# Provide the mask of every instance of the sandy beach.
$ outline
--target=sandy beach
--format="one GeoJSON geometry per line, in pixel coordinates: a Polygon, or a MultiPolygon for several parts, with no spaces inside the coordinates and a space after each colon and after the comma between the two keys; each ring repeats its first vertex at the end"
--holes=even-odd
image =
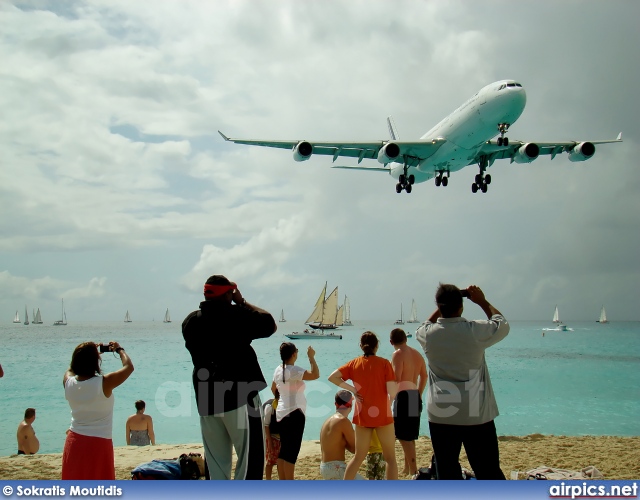
{"type": "MultiPolygon", "coordinates": [[[[640,479],[640,437],[618,437],[588,436],[582,437],[548,436],[535,434],[523,437],[511,436],[499,437],[502,470],[508,478],[513,470],[520,470],[519,479],[525,479],[525,471],[541,466],[564,469],[579,470],[592,465],[603,474],[605,479],[640,479]]],[[[11,480],[60,479],[61,453],[26,456],[0,457],[0,478],[11,480]]],[[[130,479],[130,471],[141,463],[157,459],[175,458],[184,453],[194,452],[203,453],[202,444],[162,445],[140,447],[115,447],[116,479],[130,479]]],[[[305,441],[296,468],[296,479],[320,480],[319,467],[321,459],[319,441],[305,441]]],[[[430,439],[422,436],[416,444],[419,467],[427,467],[430,463],[432,452],[430,439]]],[[[400,445],[396,444],[396,455],[401,469],[403,457],[400,445]]],[[[470,468],[463,450],[461,460],[462,466],[470,468]]]]}

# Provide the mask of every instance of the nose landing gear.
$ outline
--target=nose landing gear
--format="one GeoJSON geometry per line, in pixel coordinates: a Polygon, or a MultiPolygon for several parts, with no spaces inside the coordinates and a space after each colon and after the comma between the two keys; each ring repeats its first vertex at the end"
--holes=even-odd
{"type": "Polygon", "coordinates": [[[510,124],[505,123],[502,123],[498,124],[498,129],[500,133],[500,137],[497,140],[498,147],[499,146],[508,146],[509,142],[509,141],[508,137],[504,137],[504,136],[508,129],[510,125],[510,124]]]}

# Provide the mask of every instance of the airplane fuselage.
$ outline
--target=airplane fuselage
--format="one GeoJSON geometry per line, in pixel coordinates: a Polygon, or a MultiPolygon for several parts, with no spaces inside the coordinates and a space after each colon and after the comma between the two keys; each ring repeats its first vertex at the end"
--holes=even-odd
{"type": "MultiPolygon", "coordinates": [[[[521,116],[526,104],[526,93],[523,87],[512,80],[502,80],[486,86],[421,137],[420,139],[428,143],[435,140],[444,141],[441,147],[430,157],[423,160],[417,165],[408,169],[408,175],[414,175],[416,184],[433,178],[439,172],[453,172],[461,169],[473,162],[483,144],[499,134],[498,124],[504,123],[511,125],[521,116]]],[[[391,168],[390,175],[397,179],[404,172],[402,164],[391,168]]]]}

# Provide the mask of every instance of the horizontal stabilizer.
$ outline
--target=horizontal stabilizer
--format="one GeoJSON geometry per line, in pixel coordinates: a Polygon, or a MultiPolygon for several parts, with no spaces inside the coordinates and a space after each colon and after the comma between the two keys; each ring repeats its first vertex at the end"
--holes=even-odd
{"type": "Polygon", "coordinates": [[[391,168],[379,167],[370,167],[350,166],[332,166],[331,168],[347,169],[351,169],[369,171],[380,171],[389,172],[391,168]]]}

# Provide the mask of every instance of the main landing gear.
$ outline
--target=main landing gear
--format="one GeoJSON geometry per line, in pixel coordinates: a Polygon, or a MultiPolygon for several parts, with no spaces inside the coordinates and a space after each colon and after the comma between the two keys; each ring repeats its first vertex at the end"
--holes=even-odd
{"type": "Polygon", "coordinates": [[[408,176],[405,174],[401,174],[399,177],[399,181],[396,185],[396,192],[401,193],[403,189],[408,193],[412,193],[412,186],[415,182],[415,178],[413,174],[408,176]]]}
{"type": "Polygon", "coordinates": [[[408,169],[407,158],[405,155],[404,168],[404,173],[400,175],[398,181],[399,181],[396,185],[396,192],[399,194],[404,189],[408,194],[412,192],[412,186],[415,182],[415,176],[412,174],[407,176],[408,169]]]}
{"type": "Polygon", "coordinates": [[[502,123],[498,124],[498,129],[500,133],[500,137],[498,137],[497,142],[498,146],[508,146],[509,142],[509,141],[508,137],[504,137],[504,136],[508,129],[510,125],[510,124],[505,123],[502,123]]]}
{"type": "Polygon", "coordinates": [[[486,156],[482,156],[478,165],[479,165],[480,172],[476,175],[474,181],[475,181],[472,185],[472,192],[476,194],[479,190],[486,194],[488,186],[491,182],[491,175],[484,173],[488,165],[488,161],[486,156]]]}
{"type": "Polygon", "coordinates": [[[444,175],[445,171],[439,171],[435,178],[435,185],[437,186],[441,186],[446,187],[448,184],[448,179],[450,175],[449,171],[446,171],[446,176],[444,175]]]}

